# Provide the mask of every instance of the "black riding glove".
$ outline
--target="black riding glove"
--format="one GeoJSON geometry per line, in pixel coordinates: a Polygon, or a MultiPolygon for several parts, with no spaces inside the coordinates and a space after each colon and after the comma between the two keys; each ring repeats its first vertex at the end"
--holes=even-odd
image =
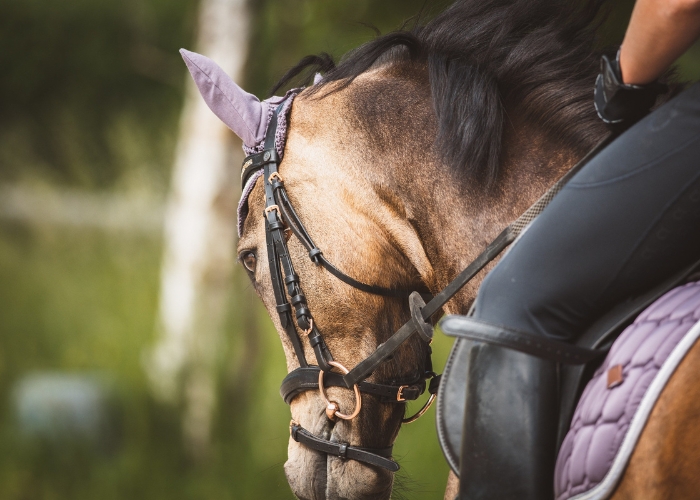
{"type": "Polygon", "coordinates": [[[594,100],[596,110],[600,118],[607,124],[620,124],[629,126],[646,115],[655,103],[657,96],[668,89],[666,85],[656,82],[644,85],[632,85],[623,83],[619,62],[619,50],[616,58],[611,61],[605,54],[601,58],[601,71],[597,78],[595,87],[594,100]]]}

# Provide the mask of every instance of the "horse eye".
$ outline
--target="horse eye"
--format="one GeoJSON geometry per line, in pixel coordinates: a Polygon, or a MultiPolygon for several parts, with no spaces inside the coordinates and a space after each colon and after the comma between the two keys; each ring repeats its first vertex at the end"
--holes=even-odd
{"type": "Polygon", "coordinates": [[[241,260],[244,266],[249,272],[254,273],[255,271],[257,259],[255,253],[251,252],[246,252],[241,256],[241,260]]]}

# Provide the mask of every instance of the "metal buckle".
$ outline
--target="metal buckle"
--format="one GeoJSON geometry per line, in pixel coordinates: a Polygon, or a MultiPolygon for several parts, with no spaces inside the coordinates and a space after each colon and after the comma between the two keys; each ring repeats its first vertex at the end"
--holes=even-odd
{"type": "Polygon", "coordinates": [[[273,179],[277,178],[277,180],[281,183],[285,182],[284,181],[280,174],[277,172],[272,172],[268,178],[268,183],[272,184],[273,179]]]}
{"type": "Polygon", "coordinates": [[[309,324],[309,328],[305,330],[302,330],[302,332],[308,336],[313,330],[313,318],[310,318],[309,324]]]}
{"type": "MultiPolygon", "coordinates": [[[[361,407],[361,394],[358,386],[356,383],[353,388],[355,393],[356,402],[354,411],[350,414],[345,414],[338,411],[339,407],[338,403],[330,401],[329,400],[325,392],[323,381],[324,376],[324,372],[322,369],[319,373],[319,377],[318,382],[320,395],[326,404],[326,413],[329,420],[335,420],[336,417],[346,420],[352,420],[359,414],[361,407]]],[[[344,374],[349,373],[349,370],[339,363],[335,361],[328,361],[328,364],[339,369],[344,374]]]]}
{"type": "Polygon", "coordinates": [[[396,400],[400,402],[405,402],[406,400],[403,396],[403,391],[406,387],[410,387],[407,385],[403,385],[399,387],[396,400]]]}

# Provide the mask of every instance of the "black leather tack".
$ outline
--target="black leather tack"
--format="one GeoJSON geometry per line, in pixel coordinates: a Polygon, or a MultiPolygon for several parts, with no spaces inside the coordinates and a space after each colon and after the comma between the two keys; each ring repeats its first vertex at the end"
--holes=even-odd
{"type": "Polygon", "coordinates": [[[302,318],[305,322],[306,326],[301,328],[306,329],[311,325],[309,325],[308,320],[311,316],[310,310],[308,308],[301,306],[302,307],[297,307],[296,312],[296,316],[298,321],[302,320],[302,318]]]}
{"type": "Polygon", "coordinates": [[[297,424],[293,423],[290,427],[290,432],[292,439],[309,448],[329,455],[340,456],[342,447],[344,456],[343,458],[350,459],[376,466],[384,468],[392,472],[397,472],[400,468],[399,464],[391,460],[392,447],[377,449],[357,447],[346,444],[329,441],[315,436],[302,427],[297,424]]]}
{"type": "MultiPolygon", "coordinates": [[[[403,400],[412,401],[417,399],[425,392],[426,386],[425,379],[421,378],[404,384],[391,385],[366,382],[359,382],[358,387],[362,394],[370,394],[379,398],[380,402],[396,404],[403,403],[397,397],[400,390],[403,400]]],[[[299,393],[309,390],[318,390],[318,377],[320,369],[317,365],[302,368],[298,368],[289,373],[282,382],[279,393],[288,405],[299,393]]],[[[324,368],[325,374],[324,381],[325,387],[340,387],[347,388],[341,374],[331,371],[329,366],[324,368]]],[[[313,338],[310,334],[309,339],[314,347],[323,340],[319,334],[313,338]]]]}
{"type": "Polygon", "coordinates": [[[298,304],[302,303],[306,303],[306,298],[303,294],[299,294],[292,297],[291,298],[291,303],[296,306],[298,304]]]}
{"type": "Polygon", "coordinates": [[[243,162],[243,168],[241,176],[241,186],[243,188],[253,174],[258,171],[264,168],[270,161],[274,161],[278,158],[275,151],[274,158],[272,154],[269,154],[267,161],[265,158],[265,152],[257,153],[246,157],[243,162]]]}
{"type": "Polygon", "coordinates": [[[433,327],[425,321],[422,310],[426,305],[418,291],[413,291],[409,297],[409,305],[414,326],[414,327],[423,340],[428,343],[432,343],[433,333],[433,327]]]}
{"type": "Polygon", "coordinates": [[[297,322],[300,328],[304,330],[308,330],[310,326],[309,320],[308,320],[307,316],[303,315],[297,315],[297,322]]]}
{"type": "Polygon", "coordinates": [[[322,251],[318,248],[314,248],[309,251],[309,256],[312,261],[316,262],[317,257],[322,254],[322,251]]]}
{"type": "MultiPolygon", "coordinates": [[[[290,340],[301,367],[285,378],[281,391],[286,402],[290,402],[296,394],[314,387],[318,390],[318,374],[320,369],[327,373],[326,384],[341,387],[348,387],[340,374],[332,372],[329,364],[333,357],[318,329],[312,326],[312,316],[299,283],[299,277],[295,272],[283,230],[290,230],[308,251],[311,260],[322,266],[342,281],[362,291],[385,296],[407,297],[409,292],[364,284],[343,273],[324,258],[320,249],[315,245],[289,200],[284,185],[278,174],[279,157],[275,145],[278,115],[283,108],[280,104],[273,113],[265,136],[265,150],[246,159],[242,178],[243,184],[262,168],[266,210],[263,214],[265,221],[267,253],[271,280],[281,324],[290,340]],[[299,329],[310,332],[308,337],[318,364],[315,370],[307,371],[308,365],[299,329]],[[293,305],[299,330],[293,324],[291,315],[293,305]]],[[[290,428],[292,438],[309,448],[345,459],[355,460],[396,471],[400,468],[391,458],[391,447],[383,449],[368,449],[352,446],[347,443],[335,443],[315,436],[294,423],[290,428]]],[[[416,399],[425,389],[425,378],[400,386],[374,384],[362,381],[358,385],[361,391],[379,397],[382,402],[401,403],[406,399],[416,399]],[[403,399],[398,401],[399,393],[403,399]]]]}
{"type": "MultiPolygon", "coordinates": [[[[280,230],[284,227],[279,219],[277,211],[272,210],[264,215],[266,234],[266,246],[271,280],[277,306],[284,306],[287,302],[284,287],[282,269],[284,267],[284,276],[294,272],[284,244],[284,237],[280,230]]],[[[279,160],[275,146],[275,132],[277,125],[277,117],[278,109],[271,117],[265,139],[265,152],[269,152],[263,168],[264,187],[266,208],[276,204],[273,191],[267,181],[273,172],[277,172],[277,164],[279,160]]],[[[280,312],[280,322],[293,347],[301,368],[308,366],[303,346],[294,326],[289,311],[280,312]]]]}
{"type": "Polygon", "coordinates": [[[335,360],[334,359],[327,346],[323,340],[323,338],[319,336],[320,342],[312,348],[320,368],[322,370],[326,373],[329,373],[334,368],[327,362],[335,360]]]}
{"type": "Polygon", "coordinates": [[[282,314],[287,312],[291,312],[292,308],[290,304],[289,303],[285,303],[276,306],[276,309],[278,313],[282,314]]]}
{"type": "Polygon", "coordinates": [[[290,273],[290,275],[285,276],[284,281],[287,285],[294,283],[298,283],[299,281],[299,276],[295,273],[290,273]]]}
{"type": "Polygon", "coordinates": [[[537,337],[530,333],[489,324],[470,317],[453,315],[446,317],[440,321],[440,327],[445,334],[480,342],[484,342],[505,347],[538,357],[563,363],[583,364],[599,358],[607,353],[607,349],[589,349],[543,337],[537,337]],[[570,356],[565,356],[561,353],[568,353],[570,356]]]}
{"type": "Polygon", "coordinates": [[[429,384],[428,391],[431,394],[437,394],[439,387],[442,375],[436,375],[431,379],[429,384]]]}

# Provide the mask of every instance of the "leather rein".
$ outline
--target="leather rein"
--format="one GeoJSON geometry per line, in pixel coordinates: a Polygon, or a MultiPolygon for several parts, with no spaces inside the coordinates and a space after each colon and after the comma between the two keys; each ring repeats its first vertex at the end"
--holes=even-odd
{"type": "MultiPolygon", "coordinates": [[[[608,139],[602,141],[571,169],[519,218],[501,232],[491,244],[449,284],[426,304],[419,293],[368,285],[345,274],[327,260],[311,238],[289,200],[282,177],[278,171],[280,159],[275,146],[278,116],[283,107],[281,104],[272,114],[266,133],[263,151],[245,158],[241,175],[243,187],[253,174],[261,170],[264,183],[265,199],[264,218],[269,269],[280,323],[291,343],[300,366],[289,373],[281,383],[280,394],[288,405],[298,393],[318,389],[327,406],[325,411],[329,419],[352,419],[360,412],[362,393],[376,395],[382,403],[402,403],[419,398],[425,391],[428,379],[429,399],[413,417],[403,419],[402,423],[412,423],[425,413],[436,398],[441,376],[432,371],[431,348],[433,329],[429,319],[481,270],[504,250],[545,207],[575,172],[607,145],[608,139]],[[284,233],[289,229],[306,248],[312,262],[323,267],[343,282],[359,290],[375,295],[408,298],[412,317],[370,355],[349,370],[335,360],[314,321],[293,266],[284,233]],[[373,383],[365,380],[405,342],[415,333],[427,344],[427,354],[419,378],[398,385],[373,383]],[[324,388],[328,386],[341,387],[354,390],[356,402],[353,413],[348,415],[340,412],[337,403],[328,400],[324,388]],[[292,309],[299,329],[305,334],[314,353],[318,365],[310,365],[306,358],[301,338],[292,318],[292,309]]],[[[293,420],[290,424],[291,437],[308,448],[345,459],[350,459],[385,468],[393,472],[399,470],[399,465],[391,459],[392,447],[377,449],[364,448],[328,440],[315,436],[293,420]]],[[[565,351],[569,346],[556,346],[565,351]]]]}

